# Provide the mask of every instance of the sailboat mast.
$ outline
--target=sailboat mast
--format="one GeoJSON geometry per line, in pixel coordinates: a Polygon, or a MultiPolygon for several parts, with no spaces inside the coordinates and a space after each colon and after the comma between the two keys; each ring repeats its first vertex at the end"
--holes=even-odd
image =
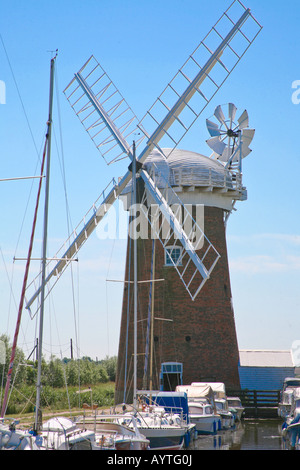
{"type": "Polygon", "coordinates": [[[49,108],[49,115],[47,125],[47,139],[48,143],[47,148],[46,175],[45,198],[44,218],[43,235],[42,262],[41,298],[39,331],[38,354],[38,368],[37,377],[36,400],[35,429],[37,432],[39,429],[41,424],[40,419],[40,408],[41,386],[41,370],[42,358],[43,336],[44,311],[45,295],[46,264],[47,252],[48,217],[49,198],[50,176],[51,143],[52,120],[53,98],[55,62],[56,56],[51,59],[50,74],[49,108]]]}
{"type": "MultiPolygon", "coordinates": [[[[136,218],[135,216],[133,226],[133,237],[134,259],[134,365],[133,388],[133,403],[134,409],[136,409],[137,403],[137,251],[136,228],[136,218]]],[[[136,150],[135,141],[133,141],[133,154],[132,167],[133,189],[133,198],[134,210],[136,207],[137,200],[136,181],[136,150]]]]}
{"type": "MultiPolygon", "coordinates": [[[[150,349],[150,370],[149,385],[150,391],[152,391],[153,385],[153,355],[154,335],[153,337],[154,329],[154,292],[155,284],[154,280],[155,276],[155,238],[153,238],[153,267],[152,282],[152,286],[151,307],[151,318],[150,349]]],[[[151,399],[150,397],[150,401],[151,403],[151,399]]]]}

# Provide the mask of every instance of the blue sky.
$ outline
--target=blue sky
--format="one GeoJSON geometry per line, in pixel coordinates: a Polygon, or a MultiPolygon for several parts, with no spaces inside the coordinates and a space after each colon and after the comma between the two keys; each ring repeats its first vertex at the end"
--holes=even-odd
{"type": "MultiPolygon", "coordinates": [[[[6,104],[0,104],[0,134],[1,178],[36,174],[45,132],[48,109],[50,51],[58,49],[56,84],[58,94],[54,101],[54,129],[51,183],[49,242],[48,256],[52,256],[67,238],[66,203],[62,174],[62,160],[65,168],[68,205],[72,227],[76,226],[112,177],[124,175],[126,163],[107,167],[67,102],[62,91],[90,55],[94,55],[120,90],[138,117],[142,117],[195,48],[231,2],[226,0],[120,1],[37,1],[12,0],[1,5],[0,31],[5,48],[0,44],[0,79],[6,84],[6,104]]],[[[257,130],[251,146],[253,152],[244,162],[244,182],[248,190],[248,201],[237,204],[237,210],[230,218],[227,230],[228,250],[239,349],[290,349],[300,338],[300,233],[299,198],[300,150],[299,146],[300,106],[292,103],[292,83],[300,78],[298,55],[300,7],[298,0],[263,2],[257,0],[244,1],[264,29],[185,139],[184,148],[209,155],[205,119],[211,116],[218,104],[234,102],[241,113],[246,107],[250,117],[250,126],[257,130]]],[[[71,287],[71,270],[56,284],[47,309],[45,336],[45,350],[54,354],[69,354],[69,339],[78,335],[81,354],[100,358],[117,353],[122,291],[121,285],[106,280],[123,278],[126,240],[100,240],[95,233],[79,254],[80,261],[72,265],[74,296],[71,287]]],[[[0,332],[13,335],[25,262],[13,261],[13,257],[25,257],[27,252],[37,185],[29,181],[0,182],[1,214],[0,237],[0,332]]],[[[36,325],[24,312],[19,344],[26,351],[31,351],[36,325]]],[[[38,229],[34,255],[41,256],[41,228],[38,229]]],[[[33,270],[38,271],[38,262],[32,262],[33,270]]]]}

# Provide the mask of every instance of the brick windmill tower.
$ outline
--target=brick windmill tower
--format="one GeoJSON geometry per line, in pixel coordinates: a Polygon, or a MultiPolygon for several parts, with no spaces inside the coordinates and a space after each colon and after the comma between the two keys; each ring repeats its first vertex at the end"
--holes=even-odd
{"type": "MultiPolygon", "coordinates": [[[[226,242],[226,222],[236,202],[247,199],[247,192],[242,183],[241,160],[251,152],[249,145],[254,135],[254,130],[250,128],[246,110],[235,123],[236,108],[231,102],[225,109],[227,117],[219,105],[213,114],[217,122],[206,120],[211,137],[207,142],[214,153],[209,157],[189,151],[174,149],[153,150],[142,167],[151,175],[158,188],[173,207],[177,207],[178,217],[185,228],[186,214],[191,214],[195,223],[194,237],[199,226],[197,252],[205,266],[214,266],[209,279],[201,288],[201,293],[194,298],[176,272],[176,268],[182,276],[193,278],[193,273],[189,272],[189,260],[183,253],[180,243],[167,231],[161,218],[156,220],[157,232],[142,230],[143,223],[141,215],[138,245],[138,279],[142,280],[138,287],[138,356],[137,363],[138,389],[173,390],[179,383],[189,384],[194,381],[223,381],[228,388],[239,388],[238,362],[239,356],[232,301],[226,242]],[[156,234],[160,233],[161,241],[156,234]]],[[[118,381],[125,383],[125,373],[132,377],[133,337],[133,295],[130,282],[125,282],[119,352],[119,371],[124,371],[124,375],[119,373],[118,381]]],[[[138,200],[141,206],[140,214],[145,214],[145,228],[153,215],[149,216],[153,201],[143,183],[142,179],[138,178],[138,200]]],[[[129,236],[125,280],[133,281],[132,240],[129,236]]],[[[123,193],[125,207],[130,207],[130,192],[128,187],[123,193]]]]}
{"type": "MultiPolygon", "coordinates": [[[[218,107],[215,113],[218,122],[207,121],[211,138],[208,142],[214,153],[209,157],[177,149],[188,131],[219,90],[257,36],[262,28],[247,8],[238,0],[234,0],[183,65],[140,122],[107,74],[93,56],[78,71],[63,93],[108,165],[126,159],[132,161],[123,177],[111,181],[67,241],[47,264],[48,275],[44,283],[55,284],[70,263],[118,198],[127,199],[131,213],[126,272],[120,333],[115,399],[117,403],[136,401],[137,388],[173,388],[179,381],[190,382],[205,378],[223,380],[227,386],[238,386],[237,362],[238,356],[229,279],[224,220],[231,211],[235,201],[245,199],[245,190],[242,184],[241,162],[252,136],[247,134],[247,126],[243,119],[234,127],[235,106],[229,105],[229,124],[218,107]],[[136,202],[141,210],[142,236],[136,239],[137,229],[136,202]],[[134,204],[129,203],[131,186],[134,194],[134,204]]],[[[33,281],[27,291],[27,309],[38,299],[40,289],[35,290],[33,281]]]]}

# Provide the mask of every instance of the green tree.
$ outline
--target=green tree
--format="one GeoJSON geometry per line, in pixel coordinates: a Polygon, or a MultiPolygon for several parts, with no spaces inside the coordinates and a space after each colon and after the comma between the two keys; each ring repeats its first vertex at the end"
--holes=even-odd
{"type": "Polygon", "coordinates": [[[44,374],[43,374],[46,379],[46,383],[56,388],[63,387],[65,383],[63,366],[61,361],[58,359],[51,358],[49,364],[45,365],[44,374]]]}
{"type": "Polygon", "coordinates": [[[110,381],[115,381],[116,377],[117,360],[117,356],[109,357],[107,356],[103,361],[102,359],[101,364],[106,370],[110,381]]]}
{"type": "MultiPolygon", "coordinates": [[[[0,340],[2,345],[1,363],[0,366],[0,375],[1,383],[5,386],[11,357],[12,349],[12,345],[10,345],[10,341],[8,336],[4,334],[0,336],[0,340]]],[[[17,347],[15,353],[15,355],[11,381],[16,385],[19,385],[26,382],[26,367],[23,365],[26,363],[25,356],[23,351],[17,347]]]]}
{"type": "Polygon", "coordinates": [[[68,362],[67,367],[67,381],[68,385],[73,386],[77,385],[79,382],[79,369],[78,362],[73,360],[72,360],[68,362]]]}
{"type": "Polygon", "coordinates": [[[80,361],[80,373],[81,383],[86,384],[93,384],[94,382],[95,376],[93,368],[93,364],[90,360],[86,359],[84,359],[80,361]]]}
{"type": "Polygon", "coordinates": [[[96,378],[97,382],[104,383],[108,382],[109,380],[109,376],[106,369],[102,365],[98,364],[96,366],[96,378]]]}

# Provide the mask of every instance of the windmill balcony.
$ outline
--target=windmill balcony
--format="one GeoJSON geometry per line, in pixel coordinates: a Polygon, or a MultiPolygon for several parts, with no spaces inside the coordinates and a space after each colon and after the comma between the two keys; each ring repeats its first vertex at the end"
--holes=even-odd
{"type": "Polygon", "coordinates": [[[171,179],[173,187],[190,187],[215,188],[220,188],[220,189],[237,191],[241,189],[240,180],[241,180],[240,175],[232,174],[228,171],[223,174],[223,175],[215,172],[210,168],[199,173],[199,170],[192,168],[188,169],[177,169],[171,170],[171,179]]]}

